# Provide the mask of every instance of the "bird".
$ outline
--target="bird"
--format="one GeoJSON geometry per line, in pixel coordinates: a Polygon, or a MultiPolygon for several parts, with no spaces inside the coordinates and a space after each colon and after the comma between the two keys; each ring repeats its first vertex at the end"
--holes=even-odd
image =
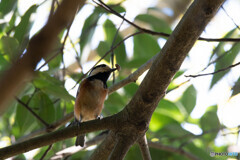
{"type": "MultiPolygon", "coordinates": [[[[79,126],[81,122],[83,122],[96,119],[100,119],[100,115],[102,111],[104,103],[105,100],[108,94],[108,92],[107,81],[113,71],[120,70],[120,66],[116,64],[116,68],[111,68],[105,64],[101,64],[94,67],[90,72],[88,77],[82,80],[82,81],[79,86],[75,102],[74,111],[75,121],[79,126]]],[[[85,135],[78,135],[76,139],[75,146],[79,146],[84,147],[85,135]]]]}

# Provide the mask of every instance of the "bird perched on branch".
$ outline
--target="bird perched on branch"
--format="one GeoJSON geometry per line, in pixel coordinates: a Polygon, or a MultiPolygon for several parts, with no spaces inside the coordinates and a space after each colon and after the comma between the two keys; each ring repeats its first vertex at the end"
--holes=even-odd
{"type": "MultiPolygon", "coordinates": [[[[110,67],[104,64],[102,64],[93,68],[90,73],[88,77],[83,80],[80,84],[77,94],[75,103],[74,112],[75,119],[78,123],[87,121],[99,118],[100,115],[103,108],[103,105],[108,93],[107,83],[106,83],[111,73],[115,71],[116,70],[120,70],[120,66],[116,64],[116,68],[111,69],[110,67]]],[[[83,147],[85,139],[85,135],[80,135],[79,137],[78,135],[75,144],[77,146],[79,145],[83,147]]]]}

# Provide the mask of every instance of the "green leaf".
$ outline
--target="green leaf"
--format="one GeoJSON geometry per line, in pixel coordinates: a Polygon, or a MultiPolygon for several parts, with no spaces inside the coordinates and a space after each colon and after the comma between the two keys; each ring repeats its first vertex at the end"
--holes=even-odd
{"type": "Polygon", "coordinates": [[[56,97],[57,98],[61,98],[67,101],[74,100],[74,97],[70,95],[62,85],[62,83],[53,77],[52,77],[47,74],[42,72],[43,73],[39,73],[39,76],[34,78],[33,83],[37,89],[38,88],[41,89],[44,93],[52,95],[56,97]]]}
{"type": "Polygon", "coordinates": [[[197,146],[192,143],[188,144],[185,148],[187,148],[187,149],[190,153],[194,155],[200,159],[205,160],[213,160],[216,158],[210,157],[210,151],[206,149],[208,148],[203,148],[203,149],[197,146]]]}
{"type": "Polygon", "coordinates": [[[189,86],[185,92],[184,91],[182,98],[181,96],[180,102],[184,107],[186,111],[188,114],[189,116],[190,114],[194,108],[196,104],[196,91],[194,87],[193,86],[192,84],[191,86],[189,86]]]}
{"type": "MultiPolygon", "coordinates": [[[[110,45],[105,41],[100,41],[100,42],[97,48],[97,51],[100,57],[101,56],[102,57],[106,52],[110,50],[110,45]]],[[[108,62],[110,62],[110,56],[106,56],[104,59],[108,62]]]]}
{"type": "Polygon", "coordinates": [[[104,103],[105,106],[104,111],[104,112],[107,111],[111,113],[112,114],[119,112],[126,104],[126,98],[125,98],[116,92],[115,92],[111,94],[104,103]]]}
{"type": "Polygon", "coordinates": [[[158,136],[163,136],[168,135],[169,138],[175,138],[187,135],[188,134],[189,134],[191,133],[182,128],[182,126],[178,123],[172,123],[167,125],[165,125],[158,133],[157,131],[158,136]]]}
{"type": "Polygon", "coordinates": [[[90,42],[95,31],[97,23],[101,15],[101,13],[99,9],[95,9],[91,15],[85,20],[82,31],[80,37],[80,50],[82,54],[84,48],[88,42],[90,42]]]}
{"type": "Polygon", "coordinates": [[[218,131],[220,128],[220,124],[217,114],[217,106],[215,105],[216,106],[209,107],[205,114],[201,117],[200,121],[200,125],[203,131],[209,131],[213,129],[217,129],[216,131],[208,134],[204,135],[204,139],[205,138],[207,143],[210,142],[211,142],[216,138],[218,131]]]}
{"type": "Polygon", "coordinates": [[[17,40],[18,39],[16,39],[12,37],[7,36],[3,36],[0,41],[0,52],[3,54],[5,54],[9,56],[11,60],[15,58],[16,55],[18,50],[19,44],[17,40]]]}
{"type": "Polygon", "coordinates": [[[147,59],[144,57],[139,57],[135,58],[131,60],[127,63],[125,65],[126,68],[137,68],[141,66],[142,65],[147,62],[147,59]]]}
{"type": "MultiPolygon", "coordinates": [[[[38,114],[43,120],[49,124],[54,122],[55,118],[55,110],[53,104],[53,103],[47,95],[42,92],[37,92],[33,97],[30,102],[30,106],[32,107],[36,107],[38,108],[37,111],[38,114]]],[[[44,125],[40,122],[38,122],[42,125],[44,125]]]]}
{"type": "Polygon", "coordinates": [[[17,1],[15,0],[1,0],[0,5],[0,18],[2,18],[8,13],[14,9],[17,5],[17,1]]]}
{"type": "Polygon", "coordinates": [[[62,61],[62,56],[63,55],[59,54],[57,56],[48,63],[49,70],[52,70],[59,69],[60,66],[62,61]]]}
{"type": "Polygon", "coordinates": [[[231,96],[234,96],[240,93],[240,77],[234,85],[232,89],[232,93],[231,96]]]}
{"type": "Polygon", "coordinates": [[[0,76],[3,70],[4,72],[9,64],[8,61],[4,58],[2,54],[0,54],[0,76]]]}
{"type": "Polygon", "coordinates": [[[60,53],[60,49],[62,46],[60,38],[58,38],[58,40],[56,42],[52,53],[51,53],[46,57],[44,59],[45,61],[49,61],[48,64],[49,70],[51,71],[58,70],[61,64],[62,60],[62,56],[63,56],[61,52],[60,53]],[[52,60],[51,58],[55,55],[56,55],[52,60]]]}
{"type": "Polygon", "coordinates": [[[160,52],[161,49],[160,48],[158,44],[157,40],[150,35],[146,34],[142,34],[140,35],[134,36],[134,58],[146,58],[146,60],[150,59],[152,57],[156,54],[160,52]]]}
{"type": "Polygon", "coordinates": [[[177,123],[176,120],[175,120],[171,117],[165,114],[158,112],[160,111],[155,111],[152,116],[149,126],[149,129],[153,132],[159,131],[161,129],[165,126],[169,125],[173,123],[177,123]]]}
{"type": "Polygon", "coordinates": [[[10,33],[12,32],[9,32],[13,30],[15,26],[15,22],[17,17],[17,10],[16,8],[7,26],[5,27],[4,31],[6,34],[7,32],[9,36],[10,33]]]}
{"type": "MultiPolygon", "coordinates": [[[[235,43],[232,47],[226,54],[225,56],[218,60],[216,64],[214,72],[215,71],[217,71],[223,68],[225,68],[231,65],[238,54],[240,50],[240,43],[235,43]]],[[[210,88],[211,88],[221,79],[230,71],[230,69],[225,71],[224,71],[214,74],[211,82],[210,88]]]]}
{"type": "Polygon", "coordinates": [[[150,25],[151,25],[152,29],[157,32],[171,33],[172,32],[170,26],[166,23],[167,22],[163,20],[152,15],[148,14],[140,14],[142,15],[138,15],[135,19],[136,20],[138,20],[146,23],[150,25]]]}
{"type": "MultiPolygon", "coordinates": [[[[36,119],[25,107],[18,103],[17,105],[16,116],[16,123],[18,128],[19,126],[20,133],[23,134],[27,133],[33,128],[37,126],[36,119]]],[[[29,96],[25,96],[20,100],[23,101],[25,104],[29,99],[30,97],[29,96]]]]}
{"type": "MultiPolygon", "coordinates": [[[[114,24],[108,19],[104,22],[103,27],[106,38],[105,36],[105,39],[109,46],[112,46],[112,43],[114,47],[115,43],[116,44],[123,40],[123,38],[118,34],[120,33],[117,33],[117,29],[116,29],[114,24]],[[114,41],[114,45],[113,43],[113,39],[114,40],[116,33],[117,35],[116,40],[114,41]]],[[[125,65],[126,61],[126,52],[124,43],[121,44],[121,45],[117,47],[114,51],[114,53],[116,57],[117,62],[115,63],[117,63],[121,66],[125,65]]],[[[110,47],[109,50],[111,49],[110,47]]]]}
{"type": "Polygon", "coordinates": [[[163,99],[159,102],[159,104],[156,110],[156,111],[160,113],[170,117],[179,122],[179,123],[183,122],[184,118],[184,116],[181,112],[177,105],[170,101],[163,99]]]}
{"type": "Polygon", "coordinates": [[[179,86],[179,84],[174,83],[174,81],[173,80],[174,80],[181,76],[185,71],[178,71],[175,75],[173,79],[169,85],[167,91],[167,92],[172,90],[179,86]]]}
{"type": "Polygon", "coordinates": [[[142,159],[141,152],[138,146],[136,144],[132,146],[126,155],[127,156],[123,159],[126,160],[141,160],[142,159]]]}
{"type": "MultiPolygon", "coordinates": [[[[224,47],[226,44],[230,44],[226,42],[220,42],[216,48],[214,49],[212,54],[210,60],[212,59],[214,55],[220,56],[225,53],[224,47]]],[[[234,29],[228,32],[223,38],[233,38],[238,32],[237,33],[238,29],[236,28],[234,28],[234,29]]]]}
{"type": "Polygon", "coordinates": [[[125,86],[124,85],[124,89],[125,91],[128,96],[129,97],[133,97],[133,96],[136,92],[139,86],[135,83],[131,83],[129,84],[125,86]]]}
{"type": "Polygon", "coordinates": [[[27,38],[28,38],[29,33],[32,23],[30,20],[31,15],[35,12],[38,6],[36,5],[34,5],[30,7],[21,18],[21,19],[20,23],[16,26],[14,37],[22,44],[24,39],[27,38]]]}

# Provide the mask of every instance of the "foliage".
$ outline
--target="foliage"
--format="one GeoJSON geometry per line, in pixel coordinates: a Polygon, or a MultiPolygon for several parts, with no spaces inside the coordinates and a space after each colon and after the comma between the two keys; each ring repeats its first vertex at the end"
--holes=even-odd
{"type": "MultiPolygon", "coordinates": [[[[213,132],[206,133],[214,128],[220,129],[221,127],[217,113],[217,106],[211,106],[199,119],[192,119],[191,114],[196,105],[198,92],[193,85],[186,85],[186,88],[176,102],[165,99],[161,100],[152,117],[147,136],[149,140],[157,139],[160,143],[173,146],[177,148],[187,142],[183,148],[201,159],[214,159],[209,156],[209,152],[216,150],[217,147],[214,142],[218,134],[218,130],[213,132]],[[197,137],[183,126],[187,123],[193,124],[199,127],[203,133],[202,137],[197,137]]],[[[24,89],[16,96],[43,120],[49,125],[60,119],[65,115],[73,110],[74,100],[74,96],[70,95],[65,86],[67,79],[71,79],[77,82],[83,73],[76,74],[71,72],[67,73],[63,66],[64,62],[60,50],[63,44],[59,40],[58,49],[59,55],[47,63],[47,70],[36,71],[34,78],[30,80],[24,89]]],[[[22,15],[20,15],[16,1],[12,0],[2,0],[0,4],[0,17],[4,19],[9,13],[12,17],[0,25],[0,76],[13,63],[16,57],[21,57],[26,49],[30,37],[29,36],[32,26],[37,20],[32,21],[31,16],[36,14],[37,9],[42,5],[33,5],[22,15]]],[[[103,40],[99,41],[96,48],[91,48],[96,53],[92,59],[96,59],[103,56],[113,46],[123,40],[124,36],[118,32],[118,27],[106,11],[99,7],[96,7],[85,20],[79,36],[79,40],[80,52],[76,53],[79,63],[84,64],[88,62],[83,58],[84,49],[91,45],[93,39],[97,34],[97,27],[101,26],[105,36],[103,40]],[[104,21],[100,18],[105,17],[104,21]]],[[[129,57],[126,50],[127,46],[127,42],[123,43],[114,50],[115,58],[116,62],[121,65],[122,70],[117,77],[115,81],[119,81],[127,77],[130,73],[138,68],[155,55],[161,51],[161,47],[158,42],[161,38],[147,34],[141,34],[133,37],[133,46],[132,50],[133,56],[129,57]]],[[[22,137],[42,128],[47,127],[21,104],[14,100],[11,105],[4,115],[0,117],[0,131],[1,139],[8,137],[17,141],[22,137]]],[[[121,111],[138,89],[139,83],[133,83],[123,87],[121,91],[112,93],[105,102],[105,107],[103,111],[104,116],[111,115],[121,111]]],[[[219,58],[215,65],[215,71],[231,65],[239,54],[240,47],[240,43],[234,43],[226,53],[223,46],[230,44],[227,42],[222,42],[217,45],[210,59],[215,59],[219,58]]],[[[134,19],[148,25],[153,31],[171,33],[171,27],[165,20],[150,14],[138,14],[134,19]]],[[[153,159],[187,159],[183,156],[172,152],[150,148],[153,159]]],[[[74,141],[70,139],[63,142],[59,142],[53,145],[53,149],[47,154],[46,159],[52,157],[56,152],[61,150],[66,146],[74,146],[74,141]]],[[[141,159],[139,148],[135,144],[128,153],[125,159],[141,159]]],[[[229,73],[229,70],[213,76],[210,87],[212,87],[229,73]]],[[[86,159],[93,151],[82,151],[73,155],[70,159],[86,159]]],[[[167,90],[171,90],[178,86],[174,80],[182,78],[185,70],[179,70],[167,90]]],[[[238,94],[240,89],[240,79],[239,77],[233,87],[233,96],[238,94]]],[[[120,13],[125,12],[125,8],[120,4],[111,6],[120,13]]],[[[47,147],[40,148],[34,159],[40,159],[47,147]]],[[[239,31],[233,30],[228,33],[225,37],[234,36],[238,37],[239,31]]],[[[106,63],[110,63],[110,55],[103,59],[106,63]]],[[[219,148],[217,152],[226,152],[226,147],[219,148]]],[[[96,134],[91,132],[86,139],[90,139],[96,134]]],[[[20,155],[16,158],[22,159],[26,159],[25,155],[20,155]]],[[[65,34],[60,34],[59,39],[64,39],[65,34]]],[[[46,61],[51,57],[48,57],[44,59],[46,61]]],[[[63,51],[64,57],[67,53],[63,51]]],[[[109,82],[109,86],[113,83],[109,82]]],[[[77,14],[84,14],[80,12],[77,14]]]]}

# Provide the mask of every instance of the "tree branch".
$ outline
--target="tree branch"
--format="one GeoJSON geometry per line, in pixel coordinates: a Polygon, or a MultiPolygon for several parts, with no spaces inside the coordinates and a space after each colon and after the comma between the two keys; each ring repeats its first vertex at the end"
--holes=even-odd
{"type": "MultiPolygon", "coordinates": [[[[207,24],[216,13],[219,8],[224,1],[225,0],[195,0],[191,5],[184,16],[179,23],[171,35],[162,49],[160,54],[158,54],[153,63],[151,67],[138,89],[134,96],[129,103],[123,110],[126,115],[125,120],[134,126],[136,130],[133,130],[137,132],[143,131],[148,128],[148,125],[152,115],[159,102],[164,96],[167,88],[176,72],[178,71],[188,53],[206,26],[207,24]]],[[[121,128],[117,131],[119,135],[120,134],[126,132],[125,128],[121,128]]],[[[128,144],[124,150],[125,151],[129,149],[128,144]]],[[[127,132],[131,134],[131,130],[127,132]]],[[[119,155],[114,153],[111,155],[119,155]]],[[[119,148],[122,148],[121,143],[119,148]]]]}
{"type": "Polygon", "coordinates": [[[139,146],[142,154],[143,160],[151,160],[152,159],[151,156],[149,149],[147,140],[146,135],[146,133],[143,137],[139,138],[138,143],[139,146]]]}
{"type": "Polygon", "coordinates": [[[11,157],[15,155],[29,151],[43,146],[50,145],[56,142],[61,141],[65,139],[71,138],[81,134],[85,134],[91,132],[101,130],[105,130],[112,129],[116,127],[115,120],[118,116],[117,115],[104,118],[100,120],[94,120],[86,122],[82,122],[80,126],[73,126],[69,127],[53,132],[37,137],[31,139],[23,142],[19,143],[3,148],[0,149],[0,159],[3,159],[11,157]]]}
{"type": "Polygon", "coordinates": [[[139,77],[140,76],[147,70],[150,68],[153,62],[157,56],[156,55],[154,56],[144,64],[137,69],[136,71],[131,74],[126,78],[118,82],[110,87],[109,86],[109,91],[108,93],[110,94],[115,91],[130,83],[135,82],[136,82],[139,77]]]}
{"type": "Polygon", "coordinates": [[[108,159],[108,158],[112,151],[113,150],[116,139],[116,136],[112,133],[114,132],[110,131],[106,138],[104,140],[97,148],[94,152],[89,159],[90,160],[104,160],[108,159]]]}
{"type": "Polygon", "coordinates": [[[128,133],[131,135],[126,136],[124,135],[125,136],[122,135],[118,137],[113,150],[109,158],[109,160],[122,160],[125,156],[130,148],[134,143],[137,137],[133,137],[131,134],[132,133],[128,133]]]}
{"type": "Polygon", "coordinates": [[[78,9],[84,6],[85,0],[63,0],[61,4],[53,15],[49,19],[46,25],[42,28],[40,32],[30,40],[27,51],[21,58],[17,60],[15,64],[13,64],[11,68],[7,71],[5,73],[0,80],[0,111],[1,113],[5,110],[6,106],[16,93],[23,85],[23,81],[27,78],[31,77],[37,64],[41,59],[41,58],[45,57],[49,54],[53,47],[57,39],[58,34],[68,25],[75,15],[78,9]]]}
{"type": "Polygon", "coordinates": [[[217,73],[225,71],[237,66],[240,65],[240,62],[237,63],[232,65],[231,65],[225,68],[220,69],[214,72],[204,74],[192,75],[185,75],[185,77],[190,77],[194,78],[202,76],[205,76],[217,74],[217,73]]]}
{"type": "MultiPolygon", "coordinates": [[[[134,23],[130,21],[120,14],[113,9],[102,1],[103,0],[98,0],[99,2],[99,3],[94,0],[92,1],[109,12],[113,14],[122,19],[137,29],[145,33],[153,35],[157,35],[165,37],[170,37],[170,34],[162,32],[158,32],[154,31],[144,28],[141,27],[134,23]]],[[[199,37],[198,40],[200,40],[210,42],[239,42],[240,40],[240,38],[207,38],[199,37]]]]}
{"type": "Polygon", "coordinates": [[[179,148],[175,148],[171,146],[162,145],[162,144],[149,141],[148,142],[149,146],[153,148],[156,148],[157,149],[166,151],[176,153],[182,155],[191,160],[200,160],[199,158],[192,154],[184,150],[179,148]]]}
{"type": "Polygon", "coordinates": [[[57,152],[55,156],[51,157],[51,160],[55,160],[62,159],[65,157],[69,156],[82,150],[86,149],[91,146],[95,145],[102,141],[107,135],[107,133],[103,132],[92,139],[86,142],[84,146],[85,147],[79,147],[73,146],[69,147],[57,152]]]}

